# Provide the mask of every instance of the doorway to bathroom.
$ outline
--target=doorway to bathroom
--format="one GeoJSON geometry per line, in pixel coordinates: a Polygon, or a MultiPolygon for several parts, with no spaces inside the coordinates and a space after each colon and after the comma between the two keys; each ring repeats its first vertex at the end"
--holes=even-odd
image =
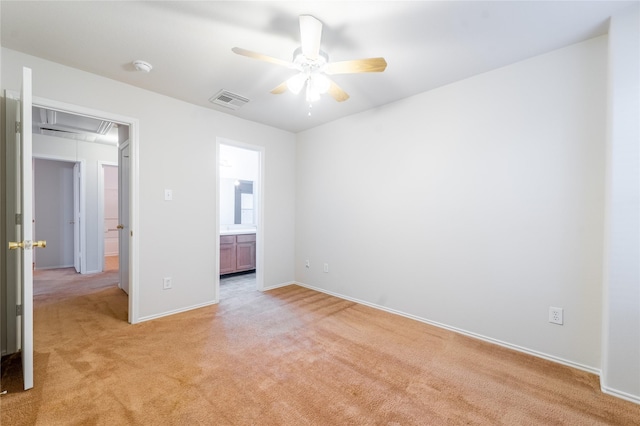
{"type": "Polygon", "coordinates": [[[218,140],[218,214],[219,232],[217,301],[224,300],[262,289],[263,285],[262,264],[262,181],[262,148],[226,140],[218,140]]]}

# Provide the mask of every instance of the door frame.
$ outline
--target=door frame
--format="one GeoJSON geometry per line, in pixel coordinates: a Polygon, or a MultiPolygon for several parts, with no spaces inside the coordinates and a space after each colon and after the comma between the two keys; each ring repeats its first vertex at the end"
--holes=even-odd
{"type": "MultiPolygon", "coordinates": [[[[35,159],[73,163],[79,166],[79,194],[74,193],[74,201],[79,203],[80,214],[81,220],[79,226],[79,232],[76,236],[74,228],[74,239],[78,238],[79,245],[76,247],[74,243],[74,263],[79,250],[81,257],[80,269],[79,273],[84,274],[86,271],[86,261],[84,256],[86,245],[86,230],[84,216],[85,218],[85,205],[83,201],[85,198],[85,181],[86,159],[77,159],[65,156],[45,154],[32,154],[32,158],[35,159]],[[75,198],[79,196],[78,200],[75,198]]],[[[34,207],[36,200],[34,191],[33,202],[34,207]]],[[[37,261],[34,261],[37,268],[37,261]]]]}
{"type": "Polygon", "coordinates": [[[131,226],[131,232],[129,240],[129,284],[128,307],[128,323],[134,324],[139,322],[139,249],[140,245],[139,236],[139,120],[135,118],[53,100],[34,96],[32,105],[78,115],[82,115],[94,118],[104,119],[129,126],[130,160],[129,210],[129,222],[131,226]]]}
{"type": "Polygon", "coordinates": [[[220,184],[221,180],[220,175],[220,145],[226,145],[251,151],[258,152],[258,172],[259,180],[255,183],[254,188],[256,212],[256,290],[260,291],[264,291],[264,198],[265,176],[264,158],[265,154],[265,147],[224,138],[220,137],[216,137],[216,178],[215,182],[216,194],[215,229],[215,259],[216,271],[214,279],[215,295],[214,294],[215,303],[220,302],[220,276],[219,272],[220,266],[220,184]]]}

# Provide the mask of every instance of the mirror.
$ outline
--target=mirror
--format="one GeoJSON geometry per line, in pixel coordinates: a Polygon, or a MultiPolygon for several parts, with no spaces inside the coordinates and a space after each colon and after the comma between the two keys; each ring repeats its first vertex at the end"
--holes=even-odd
{"type": "Polygon", "coordinates": [[[250,228],[256,228],[257,217],[259,181],[259,152],[225,144],[220,144],[219,148],[220,198],[220,223],[221,231],[225,231],[250,228]]]}
{"type": "Polygon", "coordinates": [[[235,187],[235,199],[234,224],[253,225],[254,223],[253,182],[249,181],[238,180],[234,183],[235,187]]]}
{"type": "Polygon", "coordinates": [[[235,225],[255,225],[255,208],[253,189],[254,185],[253,181],[249,181],[231,178],[222,178],[220,188],[220,222],[222,226],[235,225]]]}

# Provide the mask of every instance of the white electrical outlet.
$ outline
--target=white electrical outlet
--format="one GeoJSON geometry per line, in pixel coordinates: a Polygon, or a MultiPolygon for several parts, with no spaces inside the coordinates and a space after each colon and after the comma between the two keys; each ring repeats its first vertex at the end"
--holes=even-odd
{"type": "Polygon", "coordinates": [[[307,260],[305,260],[305,266],[306,268],[310,268],[310,262],[307,258],[307,260]]]}
{"type": "Polygon", "coordinates": [[[164,277],[163,280],[163,288],[164,290],[173,288],[172,287],[172,278],[170,277],[164,277]]]}
{"type": "Polygon", "coordinates": [[[549,322],[552,323],[556,324],[563,325],[563,308],[551,307],[549,309],[549,322]]]}
{"type": "Polygon", "coordinates": [[[329,271],[329,267],[328,263],[324,263],[323,267],[323,271],[324,273],[328,273],[329,271]]]}

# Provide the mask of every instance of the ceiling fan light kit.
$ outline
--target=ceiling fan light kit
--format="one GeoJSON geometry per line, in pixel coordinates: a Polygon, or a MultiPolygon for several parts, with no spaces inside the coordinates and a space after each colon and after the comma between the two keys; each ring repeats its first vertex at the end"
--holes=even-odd
{"type": "Polygon", "coordinates": [[[293,65],[299,72],[286,81],[287,88],[294,94],[298,95],[306,84],[306,101],[309,103],[314,102],[320,99],[320,95],[327,93],[330,85],[329,80],[324,73],[328,59],[328,55],[324,52],[319,50],[315,59],[311,59],[302,53],[302,48],[298,48],[294,53],[293,65]]]}
{"type": "Polygon", "coordinates": [[[327,93],[337,101],[342,102],[348,99],[349,95],[326,75],[359,73],[368,72],[384,72],[387,64],[384,58],[371,58],[330,63],[327,53],[319,49],[322,32],[322,23],[311,15],[301,15],[299,18],[301,38],[301,46],[294,51],[292,63],[237,47],[231,49],[236,54],[273,63],[290,69],[294,69],[299,72],[271,90],[271,94],[282,94],[288,90],[296,95],[300,93],[303,87],[306,87],[305,94],[306,102],[310,104],[320,99],[321,95],[327,93]]]}
{"type": "Polygon", "coordinates": [[[286,82],[287,87],[291,92],[295,94],[299,94],[302,88],[306,82],[307,76],[301,73],[299,73],[289,78],[286,82]]]}

